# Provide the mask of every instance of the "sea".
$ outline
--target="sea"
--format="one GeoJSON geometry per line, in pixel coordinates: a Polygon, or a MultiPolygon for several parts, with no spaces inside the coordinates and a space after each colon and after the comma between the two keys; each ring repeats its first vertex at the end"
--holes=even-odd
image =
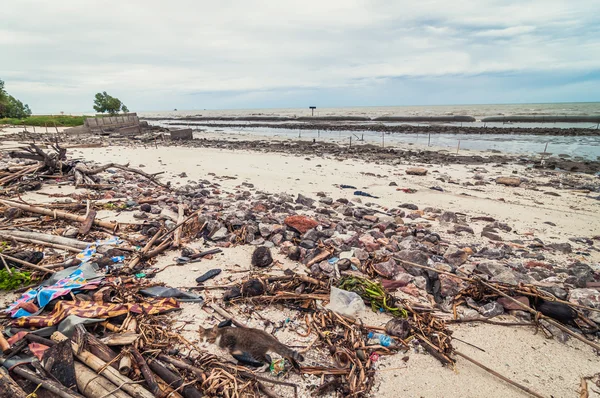
{"type": "MultiPolygon", "coordinates": [[[[463,125],[475,127],[500,127],[509,129],[517,127],[531,128],[536,127],[598,129],[598,135],[575,136],[569,135],[535,135],[523,134],[516,130],[514,134],[452,134],[440,133],[429,136],[424,134],[388,134],[384,137],[379,133],[367,131],[329,132],[314,130],[305,130],[301,131],[275,128],[255,127],[249,122],[243,123],[248,127],[238,128],[222,127],[218,121],[208,126],[194,127],[198,130],[220,133],[235,133],[239,135],[253,135],[277,138],[288,138],[308,140],[329,140],[341,143],[348,142],[353,137],[355,144],[370,143],[385,145],[403,144],[429,146],[450,150],[469,150],[492,151],[520,155],[544,154],[593,161],[600,160],[600,126],[589,123],[484,123],[480,120],[489,116],[587,116],[600,115],[600,102],[586,103],[497,104],[404,106],[317,108],[313,110],[309,109],[310,104],[303,108],[259,109],[209,109],[138,112],[139,117],[166,118],[152,123],[173,127],[194,126],[185,120],[179,123],[167,119],[171,118],[200,117],[243,117],[252,116],[285,117],[320,116],[356,116],[373,118],[383,116],[449,116],[458,115],[473,116],[477,121],[463,125]]],[[[445,125],[460,125],[460,123],[437,123],[445,125]]]]}

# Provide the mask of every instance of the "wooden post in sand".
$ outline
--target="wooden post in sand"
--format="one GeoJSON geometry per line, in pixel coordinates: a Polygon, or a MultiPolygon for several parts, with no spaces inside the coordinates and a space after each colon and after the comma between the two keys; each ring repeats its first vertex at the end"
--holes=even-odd
{"type": "Polygon", "coordinates": [[[456,154],[460,153],[459,152],[460,146],[460,140],[458,140],[457,149],[456,154]]]}
{"type": "Polygon", "coordinates": [[[48,129],[47,124],[46,122],[45,125],[46,135],[48,133],[48,129]]]}
{"type": "Polygon", "coordinates": [[[349,148],[351,148],[352,142],[352,136],[348,137],[350,138],[350,141],[349,148]]]}

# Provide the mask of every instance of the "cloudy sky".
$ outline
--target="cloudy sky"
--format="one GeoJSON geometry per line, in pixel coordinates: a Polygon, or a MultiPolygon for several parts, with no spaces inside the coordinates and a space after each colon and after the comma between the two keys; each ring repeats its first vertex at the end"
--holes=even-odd
{"type": "Polygon", "coordinates": [[[326,106],[353,106],[600,101],[600,0],[414,0],[173,0],[169,1],[6,0],[0,9],[0,78],[6,82],[7,91],[30,105],[35,113],[91,111],[95,92],[104,91],[118,97],[132,110],[205,109],[326,106]]]}

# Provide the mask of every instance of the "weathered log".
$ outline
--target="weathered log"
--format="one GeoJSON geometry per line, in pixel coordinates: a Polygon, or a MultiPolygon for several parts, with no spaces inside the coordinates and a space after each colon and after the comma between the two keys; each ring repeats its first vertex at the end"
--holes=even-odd
{"type": "Polygon", "coordinates": [[[27,394],[22,389],[10,376],[7,371],[4,367],[0,367],[0,398],[26,398],[27,394]]]}
{"type": "Polygon", "coordinates": [[[10,260],[12,262],[17,263],[28,268],[34,269],[40,271],[47,273],[55,273],[56,271],[39,266],[19,259],[5,254],[0,254],[0,258],[2,258],[6,260],[10,260]]]}
{"type": "Polygon", "coordinates": [[[0,230],[0,236],[22,242],[38,244],[53,244],[58,246],[51,246],[62,249],[74,251],[75,250],[81,251],[87,247],[88,243],[74,239],[43,233],[32,231],[8,230],[0,230]]]}
{"type": "Polygon", "coordinates": [[[41,387],[62,398],[83,398],[83,396],[76,392],[70,390],[65,387],[59,383],[49,379],[44,379],[38,376],[37,374],[30,370],[25,366],[22,365],[12,368],[12,372],[17,375],[37,385],[41,385],[41,387]]]}
{"type": "MultiPolygon", "coordinates": [[[[175,389],[179,389],[183,384],[183,379],[178,375],[169,370],[163,363],[155,359],[149,359],[148,362],[149,367],[161,378],[166,381],[169,385],[175,389]]],[[[201,398],[202,394],[194,387],[192,385],[188,385],[183,387],[181,391],[182,395],[186,398],[201,398]]]]}
{"type": "Polygon", "coordinates": [[[160,388],[158,384],[154,375],[143,357],[135,347],[132,347],[130,350],[147,384],[156,397],[164,397],[165,395],[160,388]]]}
{"type": "Polygon", "coordinates": [[[131,396],[122,391],[114,384],[102,376],[100,376],[86,366],[78,362],[75,362],[75,366],[78,390],[85,396],[88,398],[102,398],[106,397],[119,398],[131,398],[131,396]]]}
{"type": "Polygon", "coordinates": [[[128,165],[121,165],[114,163],[110,163],[105,165],[104,165],[94,169],[89,169],[85,174],[89,176],[97,174],[110,168],[117,168],[126,171],[141,175],[145,177],[155,184],[162,187],[166,188],[170,188],[168,184],[164,184],[157,180],[155,176],[163,173],[159,173],[152,175],[148,174],[140,170],[128,167],[128,165]]]}
{"type": "MultiPolygon", "coordinates": [[[[33,206],[11,201],[5,200],[0,199],[0,203],[4,204],[8,206],[19,208],[25,211],[38,214],[75,221],[80,223],[85,221],[86,217],[58,210],[54,210],[33,206]]],[[[113,222],[100,220],[93,220],[94,225],[97,225],[106,228],[115,229],[118,224],[113,222]]]]}
{"type": "Polygon", "coordinates": [[[78,233],[84,235],[88,233],[91,228],[97,214],[98,213],[94,210],[90,210],[81,226],[80,227],[78,231],[78,233]]]}
{"type": "MultiPolygon", "coordinates": [[[[115,369],[109,366],[103,361],[93,354],[86,350],[82,350],[78,344],[71,340],[71,346],[76,357],[96,372],[102,375],[115,384],[122,387],[122,389],[134,398],[154,398],[153,394],[141,386],[133,383],[134,381],[122,375],[115,369]]],[[[68,338],[60,332],[55,332],[51,337],[52,340],[57,341],[67,340],[68,338]]]]}
{"type": "Polygon", "coordinates": [[[126,333],[111,334],[100,340],[108,346],[126,346],[132,344],[139,339],[140,334],[129,332],[124,332],[126,333]]]}
{"type": "Polygon", "coordinates": [[[118,355],[118,354],[105,344],[93,335],[86,332],[83,328],[78,325],[74,336],[74,340],[79,343],[85,339],[85,344],[82,345],[88,349],[91,353],[103,361],[110,363],[113,368],[118,369],[115,359],[118,355]]]}

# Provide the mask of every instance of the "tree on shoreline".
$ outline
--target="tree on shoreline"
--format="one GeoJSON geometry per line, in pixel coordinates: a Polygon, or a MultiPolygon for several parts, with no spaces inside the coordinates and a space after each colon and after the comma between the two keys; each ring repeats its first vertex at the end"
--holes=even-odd
{"type": "Polygon", "coordinates": [[[108,113],[111,115],[115,115],[121,111],[125,113],[129,112],[128,108],[117,98],[108,95],[106,91],[95,95],[94,105],[93,107],[97,112],[102,113],[108,113]]]}
{"type": "Polygon", "coordinates": [[[19,100],[15,98],[7,93],[4,87],[5,84],[3,80],[0,80],[0,118],[13,118],[22,119],[31,116],[32,113],[28,105],[23,103],[19,100]]]}

